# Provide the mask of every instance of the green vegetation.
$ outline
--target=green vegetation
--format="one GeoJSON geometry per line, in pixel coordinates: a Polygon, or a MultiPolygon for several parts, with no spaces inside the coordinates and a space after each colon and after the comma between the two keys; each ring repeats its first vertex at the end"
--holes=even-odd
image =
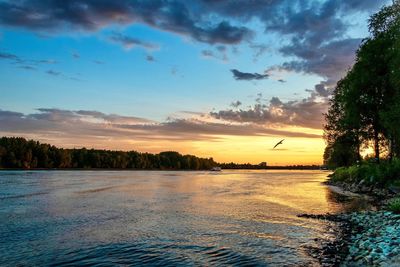
{"type": "Polygon", "coordinates": [[[86,169],[93,168],[122,169],[168,169],[177,170],[181,169],[194,170],[199,170],[210,169],[218,164],[211,158],[200,158],[190,155],[182,155],[176,152],[162,152],[158,154],[142,153],[134,151],[125,152],[119,151],[99,150],[82,148],[80,149],[64,149],[55,147],[48,144],[42,144],[36,141],[13,137],[2,137],[0,140],[0,168],[13,168],[24,169],[47,168],[58,168],[62,169],[71,168],[82,168],[86,169]]]}
{"type": "Polygon", "coordinates": [[[391,6],[384,7],[376,14],[371,17],[369,21],[370,36],[364,39],[357,52],[355,63],[344,78],[338,82],[332,96],[328,112],[325,116],[324,137],[327,144],[324,155],[325,164],[332,168],[344,166],[359,165],[345,169],[338,169],[334,175],[335,179],[371,179],[380,183],[385,183],[394,179],[400,179],[399,162],[394,158],[400,158],[400,0],[396,0],[391,6]],[[362,149],[370,146],[374,148],[373,163],[363,163],[360,153],[362,149]],[[381,160],[386,161],[379,164],[381,160]]]}
{"type": "Polygon", "coordinates": [[[357,183],[357,184],[361,182],[365,185],[373,185],[381,187],[387,187],[393,185],[397,186],[400,181],[400,159],[394,159],[391,161],[383,161],[379,164],[373,163],[363,163],[360,165],[356,165],[348,167],[340,167],[335,170],[331,177],[332,181],[340,182],[357,183]]]}
{"type": "Polygon", "coordinates": [[[387,209],[395,213],[400,213],[400,198],[395,198],[391,200],[390,200],[387,206],[387,209]]]}

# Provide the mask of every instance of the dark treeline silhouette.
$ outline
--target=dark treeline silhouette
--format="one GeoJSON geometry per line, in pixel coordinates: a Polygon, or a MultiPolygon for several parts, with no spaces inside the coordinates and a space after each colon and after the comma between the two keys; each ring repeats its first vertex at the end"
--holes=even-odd
{"type": "Polygon", "coordinates": [[[19,137],[2,137],[0,140],[0,168],[31,169],[41,169],[56,168],[60,169],[75,168],[80,168],[87,169],[91,168],[120,169],[151,169],[174,170],[207,170],[218,165],[212,158],[200,158],[190,155],[182,155],[177,152],[170,151],[157,154],[143,153],[132,151],[127,152],[119,151],[102,150],[81,148],[82,149],[66,149],[60,148],[47,144],[43,144],[33,140],[29,140],[19,137]]]}
{"type": "Polygon", "coordinates": [[[316,170],[321,168],[321,166],[319,165],[296,165],[276,166],[269,166],[264,162],[263,162],[259,164],[253,164],[247,163],[241,164],[230,162],[232,163],[220,163],[219,166],[223,169],[275,169],[296,170],[316,170]]]}
{"type": "Polygon", "coordinates": [[[230,162],[231,163],[220,163],[219,166],[223,169],[267,169],[268,167],[266,163],[265,162],[258,164],[254,164],[246,163],[242,164],[230,162]]]}
{"type": "Polygon", "coordinates": [[[326,116],[326,122],[324,135],[327,145],[324,155],[324,162],[331,167],[349,166],[361,161],[360,150],[367,147],[373,147],[374,152],[373,161],[378,163],[382,157],[390,161],[395,157],[400,157],[400,0],[395,0],[391,6],[384,7],[377,13],[371,16],[369,23],[370,36],[364,39],[357,52],[355,63],[344,78],[338,82],[332,96],[329,110],[326,116]]]}

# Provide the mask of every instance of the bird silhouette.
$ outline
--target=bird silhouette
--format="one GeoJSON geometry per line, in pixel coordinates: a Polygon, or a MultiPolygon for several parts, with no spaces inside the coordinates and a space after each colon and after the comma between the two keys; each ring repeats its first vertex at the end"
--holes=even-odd
{"type": "Polygon", "coordinates": [[[285,139],[283,139],[277,143],[273,148],[274,150],[278,145],[282,144],[285,139]]]}

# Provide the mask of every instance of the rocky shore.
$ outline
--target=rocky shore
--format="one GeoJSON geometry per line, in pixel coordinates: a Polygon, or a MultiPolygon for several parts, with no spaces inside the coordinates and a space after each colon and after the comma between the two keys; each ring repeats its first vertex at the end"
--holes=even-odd
{"type": "Polygon", "coordinates": [[[327,184],[337,186],[344,191],[346,195],[361,194],[370,198],[375,203],[378,210],[374,210],[339,214],[324,214],[320,215],[302,214],[297,216],[313,219],[324,220],[329,221],[328,227],[328,231],[335,231],[335,238],[332,240],[319,240],[320,245],[320,249],[309,248],[309,252],[313,257],[317,258],[322,266],[400,266],[400,214],[396,214],[383,210],[388,199],[397,195],[395,190],[370,187],[360,184],[342,184],[327,182],[327,184]]]}
{"type": "Polygon", "coordinates": [[[357,182],[349,183],[329,180],[325,182],[326,185],[340,188],[346,194],[353,194],[360,195],[364,197],[371,198],[377,206],[382,206],[389,199],[396,196],[396,195],[400,194],[400,188],[396,187],[383,188],[377,185],[368,185],[364,183],[364,180],[358,183],[357,182]]]}
{"type": "Polygon", "coordinates": [[[385,211],[368,211],[370,212],[355,213],[339,215],[345,217],[349,221],[351,232],[348,240],[348,254],[344,260],[343,265],[346,266],[400,266],[400,215],[385,211]]]}

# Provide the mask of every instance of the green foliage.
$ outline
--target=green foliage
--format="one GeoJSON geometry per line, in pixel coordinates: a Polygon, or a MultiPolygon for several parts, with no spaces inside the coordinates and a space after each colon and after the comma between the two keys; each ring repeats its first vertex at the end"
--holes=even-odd
{"type": "Polygon", "coordinates": [[[387,209],[395,213],[400,213],[400,198],[395,198],[390,201],[389,202],[387,206],[387,209]]]}
{"type": "Polygon", "coordinates": [[[157,154],[141,153],[134,151],[125,152],[123,151],[116,151],[88,149],[84,148],[80,149],[64,149],[30,140],[22,138],[8,137],[2,137],[0,140],[0,168],[19,168],[23,169],[44,168],[88,168],[135,169],[189,169],[191,170],[210,169],[218,164],[211,158],[200,158],[190,155],[182,155],[176,152],[169,151],[157,154]]]}
{"type": "Polygon", "coordinates": [[[324,164],[330,168],[333,169],[340,166],[349,166],[355,164],[359,159],[357,145],[357,141],[345,135],[337,138],[338,141],[334,142],[326,147],[324,153],[324,164]]]}
{"type": "Polygon", "coordinates": [[[400,1],[396,1],[390,6],[384,7],[369,19],[369,28],[371,36],[363,41],[356,55],[356,62],[343,79],[337,84],[330,102],[330,107],[325,117],[324,135],[327,145],[324,156],[325,163],[331,167],[348,166],[360,160],[360,148],[373,142],[375,158],[378,163],[382,153],[382,144],[388,147],[387,158],[400,157],[400,43],[400,1]]]}
{"type": "Polygon", "coordinates": [[[379,164],[373,163],[364,162],[358,166],[354,165],[349,167],[343,167],[337,168],[330,178],[334,181],[338,181],[350,183],[358,183],[362,181],[365,184],[370,184],[378,185],[383,187],[399,183],[400,181],[400,159],[395,158],[391,161],[384,161],[379,164]]]}

